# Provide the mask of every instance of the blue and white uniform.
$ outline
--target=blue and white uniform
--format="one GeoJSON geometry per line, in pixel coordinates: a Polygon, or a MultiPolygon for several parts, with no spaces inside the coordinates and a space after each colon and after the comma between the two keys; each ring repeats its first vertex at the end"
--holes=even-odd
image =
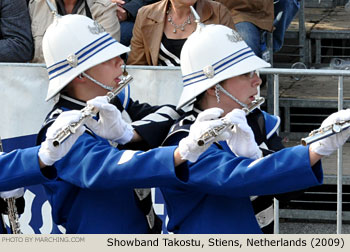
{"type": "MultiPolygon", "coordinates": [[[[288,192],[321,184],[323,179],[321,161],[312,167],[310,165],[308,147],[298,146],[284,149],[257,160],[235,156],[230,150],[225,147],[225,141],[214,144],[194,163],[186,162],[190,169],[189,180],[186,184],[161,188],[166,203],[169,217],[168,230],[175,233],[262,233],[255,216],[250,197],[256,195],[270,195],[288,192]]],[[[173,127],[164,145],[175,145],[188,134],[188,129],[197,116],[197,112],[191,111],[173,127]]],[[[270,115],[263,113],[267,131],[273,133],[270,127],[276,119],[270,115]]]]}
{"type": "Polygon", "coordinates": [[[38,158],[38,153],[40,146],[35,147],[15,150],[8,153],[0,153],[0,191],[7,191],[26,186],[44,183],[56,178],[56,170],[52,167],[46,167],[40,170],[38,158]]]}
{"type": "MultiPolygon", "coordinates": [[[[52,213],[54,222],[65,227],[67,233],[148,233],[148,224],[144,214],[137,204],[133,188],[140,188],[171,185],[187,180],[188,174],[188,169],[185,165],[179,169],[175,168],[173,154],[176,146],[154,149],[146,152],[127,150],[111,147],[108,141],[99,137],[92,132],[86,131],[75,143],[68,154],[54,164],[59,177],[56,181],[43,184],[52,207],[52,213]]],[[[162,111],[160,107],[152,107],[129,100],[125,103],[126,99],[120,98],[117,103],[125,108],[122,114],[128,113],[132,121],[143,117],[151,112],[162,111]]],[[[53,120],[56,114],[61,110],[82,109],[85,103],[62,95],[59,101],[55,106],[52,113],[48,117],[47,123],[39,133],[39,141],[43,140],[47,127],[53,120]]],[[[145,148],[157,143],[157,128],[160,124],[153,125],[150,120],[144,119],[140,127],[134,126],[140,135],[154,131],[152,142],[145,141],[145,148]]],[[[159,113],[158,118],[167,115],[159,113]]]]}

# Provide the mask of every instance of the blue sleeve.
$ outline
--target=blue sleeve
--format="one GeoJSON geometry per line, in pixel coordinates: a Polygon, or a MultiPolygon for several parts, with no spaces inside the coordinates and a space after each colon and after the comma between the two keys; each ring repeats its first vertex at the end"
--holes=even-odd
{"type": "MultiPolygon", "coordinates": [[[[244,197],[254,195],[269,195],[283,193],[322,184],[323,176],[321,161],[312,167],[310,165],[308,147],[298,146],[284,149],[257,160],[236,156],[229,150],[225,150],[213,143],[199,158],[196,163],[186,162],[190,170],[190,174],[189,179],[186,185],[189,189],[200,192],[232,197],[244,197]]],[[[179,140],[189,134],[185,132],[179,132],[168,139],[167,144],[177,144],[179,140]]]]}
{"type": "Polygon", "coordinates": [[[99,190],[103,190],[121,187],[154,187],[175,184],[188,179],[188,168],[186,165],[175,169],[173,154],[175,150],[175,146],[152,149],[146,152],[127,150],[120,150],[112,146],[105,140],[87,133],[84,133],[77,141],[67,155],[55,163],[56,168],[60,178],[79,187],[99,190]]]}
{"type": "Polygon", "coordinates": [[[50,179],[56,178],[56,171],[51,167],[45,168],[41,170],[39,166],[38,155],[37,157],[38,151],[40,146],[36,146],[31,148],[15,150],[9,153],[0,155],[0,191],[5,191],[15,189],[21,187],[44,183],[45,182],[50,181],[50,179]],[[45,176],[41,171],[47,169],[51,169],[50,175],[45,176]]]}
{"type": "Polygon", "coordinates": [[[233,197],[242,197],[254,195],[266,195],[283,193],[297,190],[321,184],[323,179],[323,175],[321,161],[311,168],[309,161],[309,154],[308,147],[298,146],[284,149],[257,160],[247,159],[249,158],[237,157],[231,153],[223,151],[213,144],[200,158],[196,163],[189,163],[190,171],[190,178],[188,183],[193,189],[212,194],[223,195],[233,197]]]}

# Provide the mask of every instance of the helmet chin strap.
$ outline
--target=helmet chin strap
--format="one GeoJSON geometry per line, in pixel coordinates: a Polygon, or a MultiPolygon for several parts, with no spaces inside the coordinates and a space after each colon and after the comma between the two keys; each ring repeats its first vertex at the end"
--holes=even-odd
{"type": "Polygon", "coordinates": [[[240,101],[226,90],[219,84],[216,84],[216,88],[220,90],[229,97],[237,103],[244,108],[245,108],[248,106],[240,101]]]}
{"type": "Polygon", "coordinates": [[[113,87],[108,86],[96,80],[84,72],[80,73],[85,77],[87,78],[99,86],[109,91],[112,91],[113,89],[113,87]]]}

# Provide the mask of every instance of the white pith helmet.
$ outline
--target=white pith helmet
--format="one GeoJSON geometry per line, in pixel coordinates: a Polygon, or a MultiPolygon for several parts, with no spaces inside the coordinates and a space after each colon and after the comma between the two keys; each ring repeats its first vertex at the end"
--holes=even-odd
{"type": "Polygon", "coordinates": [[[92,67],[129,51],[130,49],[119,43],[106,32],[101,25],[89,18],[83,15],[71,14],[72,15],[58,16],[48,28],[43,38],[43,53],[49,77],[49,84],[46,102],[56,95],[79,74],[92,67]]]}
{"type": "Polygon", "coordinates": [[[206,25],[200,24],[194,33],[189,36],[183,46],[180,57],[182,75],[184,87],[177,107],[179,109],[193,102],[197,96],[206,90],[226,79],[266,67],[270,67],[271,65],[255,55],[251,48],[246,44],[238,33],[227,26],[221,25],[206,25]]]}

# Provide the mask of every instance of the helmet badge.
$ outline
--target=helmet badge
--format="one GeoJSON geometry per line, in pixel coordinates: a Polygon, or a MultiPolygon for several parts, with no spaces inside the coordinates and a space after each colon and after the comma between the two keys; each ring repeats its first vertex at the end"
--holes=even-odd
{"type": "Polygon", "coordinates": [[[203,68],[203,72],[206,77],[210,79],[214,77],[215,76],[215,72],[213,66],[209,65],[203,68]]]}
{"type": "Polygon", "coordinates": [[[228,38],[228,40],[232,42],[236,42],[243,41],[243,39],[238,33],[233,30],[231,30],[232,32],[232,34],[226,34],[228,38]]]}
{"type": "Polygon", "coordinates": [[[90,26],[88,26],[89,29],[92,34],[99,34],[105,31],[103,27],[96,21],[95,20],[92,27],[90,26]]]}
{"type": "Polygon", "coordinates": [[[71,54],[67,57],[67,61],[69,65],[73,68],[75,68],[78,64],[78,58],[75,54],[71,54]]]}

